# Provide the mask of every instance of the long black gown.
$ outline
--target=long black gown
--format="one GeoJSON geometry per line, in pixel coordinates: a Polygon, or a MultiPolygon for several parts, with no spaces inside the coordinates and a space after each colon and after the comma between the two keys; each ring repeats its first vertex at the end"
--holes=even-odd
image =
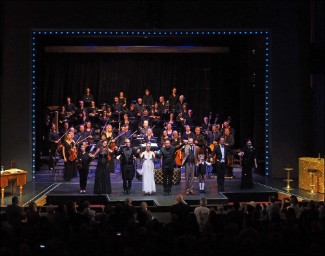
{"type": "Polygon", "coordinates": [[[255,166],[255,162],[254,160],[256,157],[256,151],[254,147],[248,148],[246,145],[243,149],[244,155],[242,161],[242,168],[241,187],[243,189],[249,188],[253,188],[252,170],[255,166]]]}
{"type": "Polygon", "coordinates": [[[96,169],[95,179],[94,188],[94,194],[110,194],[111,192],[110,169],[109,171],[109,162],[107,158],[108,152],[106,151],[100,151],[98,155],[98,161],[96,169]]]}

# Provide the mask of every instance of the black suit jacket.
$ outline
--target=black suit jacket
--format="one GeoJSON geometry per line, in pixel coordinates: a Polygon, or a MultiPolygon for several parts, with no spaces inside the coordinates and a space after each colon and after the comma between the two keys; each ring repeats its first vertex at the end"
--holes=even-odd
{"type": "MultiPolygon", "coordinates": [[[[222,158],[221,145],[219,145],[215,147],[213,152],[211,156],[211,157],[215,157],[213,156],[216,155],[217,162],[218,160],[219,162],[223,159],[222,158]]],[[[229,154],[229,147],[225,145],[224,146],[225,150],[224,154],[225,152],[225,162],[227,162],[227,157],[229,154]]]]}

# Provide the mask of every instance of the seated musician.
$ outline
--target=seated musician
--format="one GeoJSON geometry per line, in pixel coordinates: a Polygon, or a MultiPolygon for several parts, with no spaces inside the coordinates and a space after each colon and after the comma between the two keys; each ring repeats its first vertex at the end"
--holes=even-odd
{"type": "Polygon", "coordinates": [[[168,123],[166,127],[167,135],[170,140],[172,139],[173,132],[172,125],[171,123],[168,123]]]}
{"type": "Polygon", "coordinates": [[[120,91],[118,100],[120,104],[122,104],[123,109],[126,109],[127,105],[127,100],[125,96],[124,98],[124,92],[122,91],[120,91]]]}
{"type": "Polygon", "coordinates": [[[87,114],[87,109],[84,105],[84,101],[80,100],[82,101],[79,101],[79,106],[76,110],[74,114],[74,124],[80,124],[82,123],[81,120],[83,116],[83,114],[84,110],[87,114]]]}
{"type": "Polygon", "coordinates": [[[78,124],[84,124],[89,121],[89,117],[87,112],[85,109],[82,111],[82,115],[80,119],[79,117],[78,124]]]}
{"type": "Polygon", "coordinates": [[[74,141],[85,141],[85,140],[87,137],[87,133],[85,131],[85,127],[82,123],[82,125],[79,125],[79,131],[77,132],[75,138],[77,139],[74,141]]]}
{"type": "Polygon", "coordinates": [[[106,110],[103,110],[103,112],[101,116],[99,118],[99,124],[101,128],[104,128],[105,125],[109,123],[110,117],[108,115],[106,110]]]}
{"type": "Polygon", "coordinates": [[[169,115],[169,119],[167,120],[166,125],[169,123],[172,124],[173,127],[175,123],[174,117],[174,113],[172,111],[169,115]]]}
{"type": "Polygon", "coordinates": [[[140,135],[145,136],[147,135],[148,130],[150,127],[149,128],[149,124],[148,120],[144,120],[142,127],[140,130],[140,135]]]}
{"type": "Polygon", "coordinates": [[[114,138],[116,137],[114,133],[112,125],[108,124],[105,128],[104,132],[103,132],[106,136],[107,140],[109,141],[114,138]]]}
{"type": "Polygon", "coordinates": [[[201,125],[202,132],[207,133],[208,130],[210,130],[211,124],[209,123],[209,119],[206,115],[203,119],[203,123],[201,125]]]}
{"type": "Polygon", "coordinates": [[[144,122],[144,121],[148,121],[150,127],[151,125],[152,127],[152,122],[151,118],[152,119],[150,115],[149,110],[146,108],[145,108],[142,115],[139,120],[138,123],[139,126],[142,126],[144,122]]]}
{"type": "Polygon", "coordinates": [[[95,130],[92,126],[92,124],[89,120],[88,122],[86,122],[85,132],[88,138],[89,138],[88,140],[91,145],[92,143],[93,137],[95,134],[95,130]]]}
{"type": "Polygon", "coordinates": [[[135,104],[131,103],[129,109],[127,111],[128,116],[130,120],[135,118],[137,117],[137,113],[135,109],[135,104]]]}
{"type": "Polygon", "coordinates": [[[189,109],[186,115],[185,114],[186,124],[192,126],[193,126],[195,122],[194,121],[193,113],[192,109],[189,109]]]}
{"type": "Polygon", "coordinates": [[[117,144],[118,147],[123,146],[125,144],[125,140],[131,135],[130,132],[129,130],[128,132],[128,127],[127,125],[123,125],[121,128],[121,130],[118,135],[117,144]]]}
{"type": "Polygon", "coordinates": [[[224,131],[225,145],[229,147],[230,150],[232,150],[235,142],[234,137],[231,133],[229,128],[225,128],[224,131]]]}
{"type": "Polygon", "coordinates": [[[112,111],[114,114],[118,114],[123,113],[124,109],[122,104],[119,102],[119,98],[118,97],[114,97],[114,101],[112,105],[111,104],[112,111]]]}
{"type": "Polygon", "coordinates": [[[159,114],[162,115],[167,113],[167,108],[166,103],[164,97],[165,96],[160,96],[159,99],[158,107],[159,111],[159,114]]]}
{"type": "Polygon", "coordinates": [[[137,114],[135,109],[135,105],[132,103],[127,111],[127,113],[126,111],[130,124],[130,128],[133,133],[137,128],[137,114]]]}
{"type": "Polygon", "coordinates": [[[224,132],[226,128],[228,128],[230,132],[233,136],[235,136],[235,132],[234,128],[231,127],[229,123],[229,118],[231,117],[228,117],[228,120],[224,121],[222,125],[222,133],[225,134],[225,132],[224,132]]]}
{"type": "Polygon", "coordinates": [[[94,99],[93,95],[90,92],[90,88],[88,87],[87,86],[85,94],[83,96],[82,100],[87,108],[88,107],[89,107],[91,103],[91,101],[95,100],[94,99]]]}
{"type": "Polygon", "coordinates": [[[175,130],[174,130],[172,135],[171,144],[172,146],[176,146],[181,144],[181,140],[177,131],[175,130]]]}
{"type": "Polygon", "coordinates": [[[160,141],[162,148],[165,144],[165,141],[168,140],[169,140],[169,138],[166,130],[163,130],[160,140],[160,141]]]}
{"type": "MultiPolygon", "coordinates": [[[[177,104],[176,105],[176,111],[178,114],[182,112],[184,107],[184,105],[183,107],[184,103],[186,103],[184,95],[180,95],[179,98],[179,100],[177,104]]],[[[187,104],[186,105],[187,107],[187,104]]]]}
{"type": "Polygon", "coordinates": [[[69,129],[69,124],[68,122],[64,122],[61,126],[60,124],[59,131],[59,136],[62,137],[69,129]]]}
{"type": "Polygon", "coordinates": [[[135,111],[138,117],[139,117],[141,116],[144,109],[143,102],[142,103],[142,98],[138,98],[137,103],[135,105],[135,111]]]}
{"type": "Polygon", "coordinates": [[[69,117],[73,115],[75,111],[75,107],[74,103],[71,102],[71,98],[69,97],[67,97],[66,100],[65,109],[69,117]]]}
{"type": "Polygon", "coordinates": [[[98,109],[95,105],[95,101],[91,101],[90,105],[91,106],[87,108],[87,110],[89,114],[90,117],[93,117],[97,115],[98,109]]]}
{"type": "Polygon", "coordinates": [[[208,143],[209,145],[213,144],[216,145],[222,135],[221,131],[220,130],[220,124],[213,124],[211,130],[211,131],[208,135],[208,143]]]}
{"type": "Polygon", "coordinates": [[[123,118],[121,122],[122,127],[123,125],[127,125],[130,126],[130,123],[129,118],[127,113],[126,112],[123,116],[123,118]]]}
{"type": "Polygon", "coordinates": [[[182,141],[188,141],[189,138],[194,138],[194,135],[192,131],[191,133],[191,129],[189,125],[186,125],[185,127],[185,131],[182,135],[182,141]]]}
{"type": "Polygon", "coordinates": [[[199,147],[201,147],[201,148],[206,146],[206,139],[205,141],[204,135],[201,134],[201,129],[198,125],[195,129],[194,140],[195,145],[199,147]]]}
{"type": "Polygon", "coordinates": [[[152,113],[155,118],[160,118],[159,108],[159,104],[156,102],[155,101],[153,108],[152,113]]]}
{"type": "Polygon", "coordinates": [[[153,108],[154,102],[152,95],[150,93],[149,89],[145,89],[145,96],[144,94],[142,99],[143,103],[144,106],[149,108],[150,111],[153,108]]]}
{"type": "Polygon", "coordinates": [[[68,122],[69,124],[70,120],[69,115],[66,110],[65,106],[61,106],[61,108],[58,116],[58,120],[60,125],[64,123],[64,122],[68,122]]]}
{"type": "Polygon", "coordinates": [[[157,143],[157,139],[154,137],[152,129],[149,128],[147,132],[147,134],[148,135],[144,136],[144,142],[147,143],[157,143]]]}

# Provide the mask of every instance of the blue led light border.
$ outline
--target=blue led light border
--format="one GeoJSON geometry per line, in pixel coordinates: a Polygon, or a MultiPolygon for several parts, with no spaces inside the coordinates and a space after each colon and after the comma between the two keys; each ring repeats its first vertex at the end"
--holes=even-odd
{"type": "Polygon", "coordinates": [[[227,36],[232,35],[241,35],[245,36],[254,35],[260,35],[265,36],[265,175],[269,176],[271,172],[271,168],[270,164],[271,160],[270,147],[270,117],[271,119],[270,110],[270,38],[270,34],[268,30],[262,29],[260,30],[208,30],[178,31],[174,30],[164,31],[156,31],[148,30],[136,31],[132,30],[128,31],[112,30],[48,30],[38,30],[32,31],[32,48],[31,52],[32,56],[31,83],[32,90],[31,95],[31,105],[32,117],[31,121],[32,133],[31,139],[32,147],[32,178],[35,178],[36,145],[36,99],[37,81],[36,77],[37,55],[37,35],[44,35],[59,36],[64,35],[83,35],[87,36],[91,35],[116,36],[127,36],[132,35],[137,36],[141,35],[150,36],[180,36],[184,35],[197,36],[204,36],[223,35],[227,36]]]}

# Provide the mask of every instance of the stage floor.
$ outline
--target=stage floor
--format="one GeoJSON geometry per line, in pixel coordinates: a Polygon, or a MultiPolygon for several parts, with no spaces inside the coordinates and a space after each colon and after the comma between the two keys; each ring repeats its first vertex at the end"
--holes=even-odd
{"type": "MultiPolygon", "coordinates": [[[[292,194],[297,195],[301,201],[307,200],[324,201],[324,194],[311,195],[305,190],[299,189],[296,179],[292,183],[293,190],[288,190],[284,189],[286,183],[281,179],[273,179],[263,176],[254,173],[254,188],[250,189],[240,189],[241,168],[234,168],[235,178],[226,178],[224,192],[218,192],[216,177],[212,176],[206,180],[206,194],[200,194],[198,190],[198,182],[196,178],[195,183],[195,195],[185,195],[185,180],[184,171],[182,167],[181,183],[177,185],[174,185],[172,189],[172,195],[168,196],[163,196],[163,187],[159,184],[156,185],[157,192],[151,195],[145,195],[142,191],[142,181],[134,178],[130,196],[123,195],[122,180],[119,171],[118,164],[115,173],[111,173],[112,194],[105,195],[105,199],[109,202],[122,202],[127,197],[131,197],[134,202],[138,202],[137,205],[142,201],[147,201],[156,206],[169,206],[175,203],[175,196],[180,193],[184,195],[185,200],[192,205],[197,205],[202,197],[207,198],[208,204],[212,205],[227,204],[236,200],[243,202],[254,201],[262,202],[268,200],[269,196],[274,195],[288,196],[292,194]]],[[[20,198],[20,204],[25,207],[30,201],[35,201],[40,205],[46,204],[46,198],[52,197],[79,198],[95,197],[93,190],[95,171],[95,164],[92,164],[88,180],[87,194],[83,195],[79,195],[79,177],[75,177],[70,183],[64,182],[62,177],[63,165],[58,165],[55,172],[48,170],[47,165],[43,165],[41,170],[36,173],[35,180],[26,184],[23,190],[23,194],[20,198]]],[[[1,206],[5,206],[11,203],[11,199],[12,195],[7,187],[5,194],[5,198],[1,200],[1,206]]]]}

